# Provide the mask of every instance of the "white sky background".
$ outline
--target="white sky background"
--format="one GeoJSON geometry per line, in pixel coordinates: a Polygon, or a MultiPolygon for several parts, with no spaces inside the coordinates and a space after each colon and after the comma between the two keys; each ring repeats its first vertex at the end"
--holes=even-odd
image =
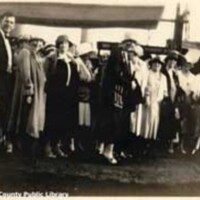
{"type": "MultiPolygon", "coordinates": [[[[59,0],[55,1],[39,0],[30,1],[31,2],[60,2],[77,3],[88,4],[86,3],[94,4],[133,5],[164,5],[164,11],[162,17],[164,19],[174,19],[176,14],[176,7],[178,2],[182,3],[181,4],[181,9],[183,10],[188,6],[190,13],[190,41],[200,41],[200,0],[167,0],[169,1],[161,0],[108,0],[100,0],[96,1],[92,0],[59,0]]],[[[117,42],[122,40],[125,32],[131,32],[134,36],[141,44],[145,44],[162,46],[166,46],[166,40],[173,37],[174,25],[171,23],[160,22],[157,29],[148,31],[149,30],[135,29],[114,28],[104,29],[90,29],[89,31],[88,38],[89,42],[96,43],[96,41],[110,41],[117,42]]],[[[23,25],[23,34],[30,34],[34,36],[38,36],[42,37],[49,43],[53,43],[59,34],[67,34],[73,42],[78,44],[80,41],[81,30],[72,28],[60,28],[44,27],[29,25],[23,25]]],[[[14,2],[14,0],[1,0],[1,2],[14,2]]],[[[20,0],[16,1],[20,3],[20,0]]]]}

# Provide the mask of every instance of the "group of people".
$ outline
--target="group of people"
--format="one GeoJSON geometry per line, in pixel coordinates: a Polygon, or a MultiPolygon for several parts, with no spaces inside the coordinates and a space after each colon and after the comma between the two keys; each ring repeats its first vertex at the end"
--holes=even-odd
{"type": "Polygon", "coordinates": [[[191,69],[194,66],[180,52],[173,50],[169,52],[164,61],[158,56],[150,59],[149,55],[144,56],[141,46],[133,39],[127,38],[117,48],[113,48],[108,62],[104,79],[104,87],[109,89],[104,94],[103,108],[108,107],[103,116],[107,115],[112,117],[107,119],[108,124],[104,128],[99,130],[107,134],[101,144],[102,150],[102,154],[113,164],[117,163],[114,151],[117,151],[117,155],[124,157],[131,156],[133,151],[148,155],[152,151],[167,152],[172,155],[175,150],[175,144],[178,143],[178,148],[182,154],[187,154],[189,150],[193,156],[199,150],[200,144],[200,134],[199,129],[200,125],[199,116],[199,80],[200,76],[192,74],[191,69]],[[108,140],[108,135],[112,137],[108,140]]]}
{"type": "Polygon", "coordinates": [[[24,155],[35,159],[40,154],[47,157],[54,158],[58,156],[67,157],[70,151],[91,153],[96,152],[104,157],[112,164],[117,164],[120,158],[126,158],[132,156],[135,152],[144,154],[150,152],[153,148],[155,151],[166,150],[169,154],[174,154],[174,141],[178,136],[180,150],[183,155],[187,153],[186,143],[189,139],[193,143],[191,154],[196,154],[200,147],[200,88],[198,84],[200,76],[192,74],[190,70],[192,66],[182,54],[174,50],[169,52],[164,61],[159,57],[145,57],[142,47],[132,37],[127,37],[120,43],[112,47],[110,55],[104,64],[94,63],[91,58],[94,53],[91,43],[81,43],[78,47],[70,41],[67,35],[58,35],[54,45],[46,45],[43,38],[22,36],[14,40],[8,38],[15,25],[15,16],[9,12],[2,15],[0,31],[0,125],[3,143],[7,154],[19,149],[24,155]]]}

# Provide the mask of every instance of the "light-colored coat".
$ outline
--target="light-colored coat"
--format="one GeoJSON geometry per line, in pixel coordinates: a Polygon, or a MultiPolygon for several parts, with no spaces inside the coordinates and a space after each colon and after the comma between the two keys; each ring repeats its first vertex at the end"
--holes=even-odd
{"type": "Polygon", "coordinates": [[[31,96],[32,100],[28,116],[27,116],[27,124],[25,124],[26,133],[31,136],[35,138],[39,138],[40,132],[44,130],[45,114],[45,105],[46,97],[44,91],[45,82],[46,80],[43,63],[44,63],[43,59],[37,55],[27,49],[22,49],[18,55],[17,64],[17,70],[16,80],[13,98],[11,111],[9,119],[8,127],[8,131],[13,131],[18,134],[21,121],[22,121],[21,117],[21,113],[23,108],[23,101],[27,96],[31,96]]]}

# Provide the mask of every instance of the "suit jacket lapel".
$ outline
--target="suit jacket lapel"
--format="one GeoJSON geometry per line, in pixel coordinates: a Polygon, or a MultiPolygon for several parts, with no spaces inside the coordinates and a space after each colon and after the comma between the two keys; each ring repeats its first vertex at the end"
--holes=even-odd
{"type": "Polygon", "coordinates": [[[1,30],[0,32],[0,60],[1,66],[0,66],[1,68],[5,68],[5,71],[8,64],[8,53],[6,48],[4,39],[1,30]]]}

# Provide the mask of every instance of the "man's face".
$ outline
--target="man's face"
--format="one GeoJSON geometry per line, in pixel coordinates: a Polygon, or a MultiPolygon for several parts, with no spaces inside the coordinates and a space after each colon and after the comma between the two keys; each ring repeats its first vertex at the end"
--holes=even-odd
{"type": "Polygon", "coordinates": [[[7,34],[9,34],[15,27],[15,17],[7,17],[5,16],[1,21],[1,27],[3,31],[7,34]]]}

